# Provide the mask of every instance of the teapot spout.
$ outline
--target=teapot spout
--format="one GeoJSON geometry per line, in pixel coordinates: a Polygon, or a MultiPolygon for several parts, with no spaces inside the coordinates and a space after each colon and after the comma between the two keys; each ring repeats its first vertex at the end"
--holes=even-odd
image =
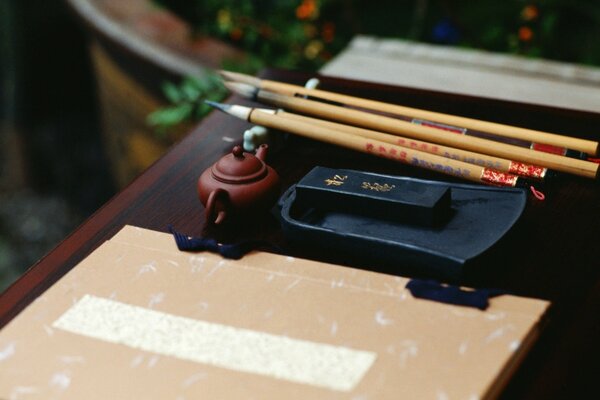
{"type": "Polygon", "coordinates": [[[268,145],[266,144],[261,144],[256,151],[256,156],[259,160],[264,161],[268,152],[268,145]]]}

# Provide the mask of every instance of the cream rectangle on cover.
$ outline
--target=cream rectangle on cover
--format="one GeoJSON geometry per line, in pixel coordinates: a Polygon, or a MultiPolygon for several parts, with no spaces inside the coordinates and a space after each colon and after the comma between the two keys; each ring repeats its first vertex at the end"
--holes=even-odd
{"type": "Polygon", "coordinates": [[[295,382],[344,391],[350,391],[368,370],[375,360],[376,354],[372,352],[359,351],[343,347],[306,341],[182,317],[89,295],[85,296],[65,312],[52,326],[73,333],[158,354],[250,373],[254,373],[295,382]]]}

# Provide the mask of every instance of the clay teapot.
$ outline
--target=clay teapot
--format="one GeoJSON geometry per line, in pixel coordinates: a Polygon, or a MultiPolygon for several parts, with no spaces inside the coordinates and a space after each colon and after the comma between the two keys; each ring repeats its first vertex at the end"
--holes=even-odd
{"type": "Polygon", "coordinates": [[[207,223],[221,224],[229,215],[246,216],[269,209],[275,202],[279,193],[279,178],[276,172],[264,162],[268,149],[268,145],[264,144],[257,149],[256,155],[244,152],[241,146],[235,146],[230,154],[224,156],[209,168],[204,171],[198,180],[198,192],[200,200],[205,207],[207,223]]]}

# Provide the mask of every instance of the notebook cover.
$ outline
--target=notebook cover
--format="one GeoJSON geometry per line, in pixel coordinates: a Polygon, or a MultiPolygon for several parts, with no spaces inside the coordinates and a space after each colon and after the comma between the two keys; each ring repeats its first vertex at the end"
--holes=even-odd
{"type": "Polygon", "coordinates": [[[405,278],[255,251],[236,262],[213,254],[179,252],[169,234],[127,226],[56,283],[0,331],[0,398],[40,399],[182,399],[215,398],[305,399],[494,398],[539,333],[540,320],[550,304],[546,301],[507,295],[494,298],[486,311],[416,299],[405,289],[405,278]]]}

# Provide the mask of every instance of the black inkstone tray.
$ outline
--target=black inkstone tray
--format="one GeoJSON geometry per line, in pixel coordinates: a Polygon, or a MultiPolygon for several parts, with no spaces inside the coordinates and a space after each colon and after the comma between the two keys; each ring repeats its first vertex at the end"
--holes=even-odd
{"type": "Polygon", "coordinates": [[[280,200],[282,230],[286,238],[293,243],[327,249],[347,257],[395,266],[393,271],[400,273],[404,270],[417,271],[425,275],[441,279],[456,279],[461,277],[465,265],[485,252],[507,233],[523,213],[527,198],[525,189],[502,188],[432,181],[347,170],[316,167],[299,182],[287,190],[280,200]]]}

